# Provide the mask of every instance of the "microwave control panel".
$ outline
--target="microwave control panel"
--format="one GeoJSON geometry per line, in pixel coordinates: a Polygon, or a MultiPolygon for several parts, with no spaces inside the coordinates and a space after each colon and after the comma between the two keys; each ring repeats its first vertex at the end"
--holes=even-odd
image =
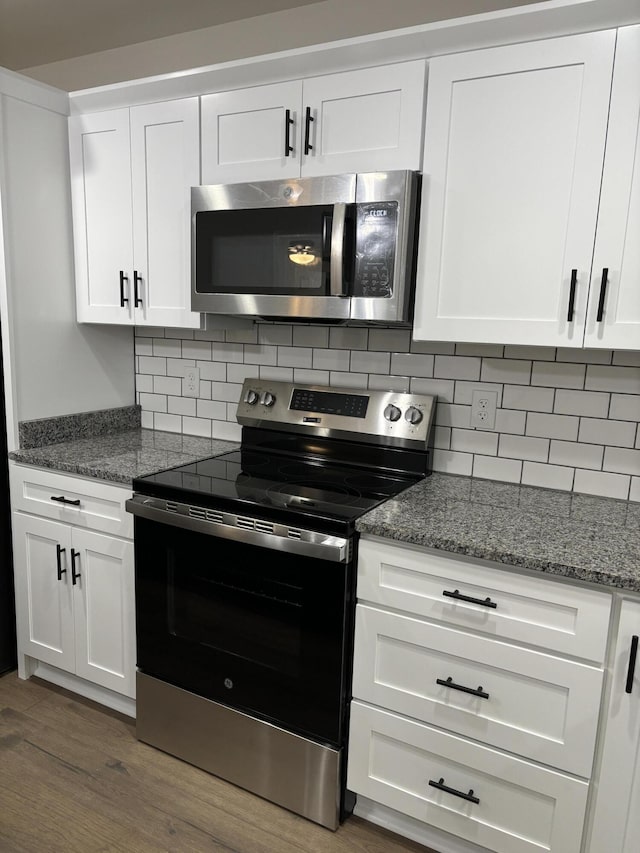
{"type": "Polygon", "coordinates": [[[398,225],[398,201],[384,202],[360,203],[356,205],[355,268],[352,294],[357,297],[391,298],[393,290],[393,282],[398,225]]]}

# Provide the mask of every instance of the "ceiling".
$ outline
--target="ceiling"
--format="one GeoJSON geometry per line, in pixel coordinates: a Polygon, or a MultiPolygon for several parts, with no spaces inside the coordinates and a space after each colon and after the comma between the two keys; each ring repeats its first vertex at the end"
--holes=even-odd
{"type": "Polygon", "coordinates": [[[314,4],[320,0],[0,0],[0,65],[15,71],[75,57],[262,15],[314,4]]]}

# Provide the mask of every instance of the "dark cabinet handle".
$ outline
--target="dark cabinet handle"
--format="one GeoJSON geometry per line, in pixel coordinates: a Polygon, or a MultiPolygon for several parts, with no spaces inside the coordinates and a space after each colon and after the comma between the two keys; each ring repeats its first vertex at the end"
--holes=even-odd
{"type": "Polygon", "coordinates": [[[66,552],[66,549],[61,547],[59,543],[56,546],[57,573],[57,580],[60,581],[62,580],[62,574],[65,574],[67,570],[62,568],[61,555],[66,552]]]}
{"type": "Polygon", "coordinates": [[[574,318],[574,312],[577,283],[577,269],[573,269],[571,273],[571,278],[569,300],[567,318],[568,322],[572,322],[574,318]]]}
{"type": "Polygon", "coordinates": [[[294,123],[294,121],[291,117],[291,113],[290,109],[286,109],[285,114],[285,152],[284,156],[289,157],[294,150],[290,143],[290,131],[291,127],[294,123]]]}
{"type": "Polygon", "coordinates": [[[497,609],[497,604],[491,601],[490,597],[483,599],[485,600],[461,594],[457,589],[452,592],[445,590],[442,593],[443,596],[452,598],[458,600],[476,604],[490,608],[497,609]]]}
{"type": "Polygon", "coordinates": [[[606,291],[608,280],[608,268],[603,268],[602,273],[600,290],[596,322],[602,322],[604,314],[604,310],[606,291]]]}
{"type": "Polygon", "coordinates": [[[311,123],[315,120],[311,114],[311,108],[306,106],[305,117],[305,131],[304,154],[307,155],[313,150],[313,145],[310,144],[310,135],[311,123]]]}
{"type": "Polygon", "coordinates": [[[470,789],[468,793],[466,793],[459,791],[444,784],[444,779],[440,778],[438,782],[429,779],[428,785],[433,787],[478,805],[480,802],[479,798],[473,795],[474,794],[473,789],[470,789]]]}
{"type": "Polygon", "coordinates": [[[142,306],[143,302],[142,297],[139,297],[138,284],[142,282],[142,278],[136,270],[134,270],[134,307],[142,306]]]}
{"type": "Polygon", "coordinates": [[[124,283],[129,281],[128,276],[126,276],[123,270],[120,270],[119,277],[120,275],[120,303],[121,307],[125,307],[129,303],[129,299],[125,298],[124,287],[124,283]]]}
{"type": "Polygon", "coordinates": [[[639,637],[633,634],[631,643],[628,668],[625,692],[631,694],[632,692],[634,679],[639,637]]]}
{"type": "Polygon", "coordinates": [[[51,496],[50,498],[52,501],[74,506],[80,506],[80,499],[68,499],[63,496],[51,496]]]}
{"type": "Polygon", "coordinates": [[[79,558],[80,552],[72,548],[71,551],[71,572],[72,584],[76,586],[77,579],[81,577],[81,573],[75,571],[75,564],[76,558],[79,558]]]}
{"type": "Polygon", "coordinates": [[[435,680],[437,684],[485,699],[489,699],[489,694],[483,691],[482,687],[480,686],[476,689],[471,688],[454,683],[451,677],[449,677],[445,680],[439,678],[435,680]]]}

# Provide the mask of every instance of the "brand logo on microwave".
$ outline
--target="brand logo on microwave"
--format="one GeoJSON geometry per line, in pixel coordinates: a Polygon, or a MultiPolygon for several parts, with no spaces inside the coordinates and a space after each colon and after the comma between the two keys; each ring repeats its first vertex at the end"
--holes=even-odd
{"type": "Polygon", "coordinates": [[[373,217],[388,217],[388,210],[385,208],[381,208],[379,209],[372,209],[368,211],[368,216],[373,217]]]}

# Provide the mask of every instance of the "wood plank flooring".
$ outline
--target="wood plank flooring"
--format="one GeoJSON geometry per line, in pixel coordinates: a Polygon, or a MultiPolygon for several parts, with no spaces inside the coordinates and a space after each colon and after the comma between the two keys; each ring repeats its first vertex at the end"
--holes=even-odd
{"type": "Polygon", "coordinates": [[[0,853],[86,853],[246,853],[435,853],[353,816],[333,833],[135,740],[134,722],[130,719],[39,680],[20,681],[14,672],[0,678],[0,853]]]}

